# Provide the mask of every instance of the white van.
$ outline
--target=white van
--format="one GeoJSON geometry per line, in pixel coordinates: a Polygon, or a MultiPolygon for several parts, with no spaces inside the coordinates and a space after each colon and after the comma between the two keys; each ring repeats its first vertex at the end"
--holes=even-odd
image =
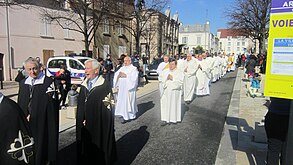
{"type": "Polygon", "coordinates": [[[73,57],[65,56],[55,56],[48,59],[46,67],[46,75],[49,77],[54,76],[56,72],[58,72],[60,68],[60,65],[65,65],[67,68],[71,73],[71,83],[74,84],[81,84],[83,80],[85,77],[85,67],[84,62],[89,59],[91,59],[92,58],[81,56],[71,56],[73,57]]]}

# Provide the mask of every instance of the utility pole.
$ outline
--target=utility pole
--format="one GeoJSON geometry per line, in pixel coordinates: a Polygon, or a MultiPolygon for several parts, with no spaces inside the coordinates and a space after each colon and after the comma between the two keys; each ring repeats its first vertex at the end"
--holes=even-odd
{"type": "Polygon", "coordinates": [[[8,50],[8,64],[9,62],[8,66],[9,76],[9,80],[12,81],[11,70],[12,69],[11,66],[11,46],[10,35],[10,31],[9,16],[9,4],[8,0],[5,0],[6,12],[6,18],[7,30],[7,34],[8,50]]]}

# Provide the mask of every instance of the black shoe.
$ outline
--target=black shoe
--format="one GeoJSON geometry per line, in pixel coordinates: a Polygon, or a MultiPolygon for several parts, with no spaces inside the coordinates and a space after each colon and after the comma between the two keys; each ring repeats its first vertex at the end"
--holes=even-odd
{"type": "Polygon", "coordinates": [[[184,103],[189,104],[191,103],[191,101],[187,101],[184,103]]]}
{"type": "Polygon", "coordinates": [[[167,122],[166,121],[162,121],[161,124],[161,126],[166,126],[167,124],[167,122]]]}

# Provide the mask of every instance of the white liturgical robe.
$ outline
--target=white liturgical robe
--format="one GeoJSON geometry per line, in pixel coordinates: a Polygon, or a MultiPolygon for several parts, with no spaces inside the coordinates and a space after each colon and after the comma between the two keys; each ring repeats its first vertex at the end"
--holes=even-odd
{"type": "Polygon", "coordinates": [[[173,69],[175,70],[171,71],[168,69],[162,72],[163,92],[162,96],[161,97],[161,120],[167,122],[167,123],[171,122],[173,123],[180,122],[181,120],[181,97],[183,81],[184,77],[183,78],[183,73],[177,69],[173,69]],[[169,74],[173,76],[173,80],[167,80],[167,78],[169,74]]]}
{"type": "Polygon", "coordinates": [[[164,62],[164,61],[160,63],[156,71],[158,74],[159,86],[160,96],[162,96],[163,87],[162,86],[162,75],[161,75],[163,71],[168,69],[169,67],[169,62],[164,62]]]}
{"type": "Polygon", "coordinates": [[[208,64],[203,60],[199,60],[197,61],[199,66],[201,66],[202,69],[198,69],[197,74],[196,72],[197,84],[196,91],[196,95],[208,95],[210,94],[209,85],[209,77],[208,79],[209,71],[208,64]]]}
{"type": "Polygon", "coordinates": [[[196,74],[198,67],[197,61],[192,59],[193,60],[188,61],[186,60],[184,67],[184,80],[183,89],[184,97],[184,101],[192,101],[196,85],[196,74]]]}
{"type": "Polygon", "coordinates": [[[114,87],[118,87],[117,101],[115,107],[115,115],[118,116],[122,116],[124,120],[127,120],[136,118],[136,114],[138,111],[136,99],[136,93],[138,82],[138,71],[136,67],[131,64],[128,66],[124,66],[119,69],[114,75],[114,79],[113,81],[114,87]],[[119,72],[123,72],[127,75],[125,78],[121,78],[121,77],[118,79],[119,72]]]}

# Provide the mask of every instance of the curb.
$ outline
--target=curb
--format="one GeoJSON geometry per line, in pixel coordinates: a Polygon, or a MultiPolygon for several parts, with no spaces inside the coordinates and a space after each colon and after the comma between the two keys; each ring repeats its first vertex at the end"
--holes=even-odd
{"type": "Polygon", "coordinates": [[[239,116],[240,95],[241,79],[241,75],[239,71],[237,69],[237,74],[236,79],[234,85],[233,92],[231,97],[230,104],[228,110],[227,115],[222,134],[222,136],[219,147],[215,163],[215,165],[233,165],[237,164],[236,159],[236,149],[238,141],[238,136],[239,116]]]}

